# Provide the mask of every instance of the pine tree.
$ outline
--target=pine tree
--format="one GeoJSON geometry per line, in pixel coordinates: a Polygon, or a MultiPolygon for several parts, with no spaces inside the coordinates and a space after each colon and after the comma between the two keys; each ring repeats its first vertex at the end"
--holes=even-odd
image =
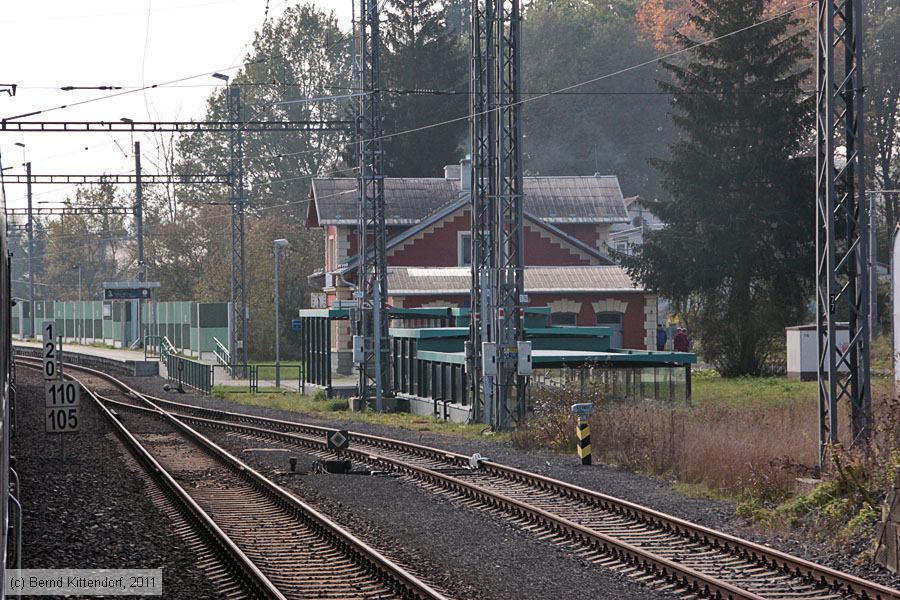
{"type": "Polygon", "coordinates": [[[692,0],[691,26],[700,39],[677,38],[683,48],[749,27],[753,28],[690,50],[687,65],[666,64],[673,83],[660,83],[661,88],[672,95],[673,120],[682,135],[671,147],[671,159],[658,163],[668,197],[653,204],[653,210],[665,223],[664,229],[647,235],[635,258],[625,260],[628,271],[693,317],[690,324],[704,355],[727,376],[759,373],[781,338],[784,326],[806,319],[814,275],[814,176],[808,149],[812,102],[800,89],[809,72],[800,66],[810,57],[792,18],[783,18],[763,23],[769,0],[692,0]]]}
{"type": "Polygon", "coordinates": [[[423,176],[428,177],[439,175],[443,166],[457,162],[468,150],[468,124],[465,118],[468,108],[468,66],[463,40],[447,21],[446,7],[436,0],[390,0],[386,7],[387,19],[385,27],[382,78],[385,125],[383,130],[388,135],[446,121],[454,121],[449,124],[395,137],[388,137],[385,143],[386,173],[393,177],[423,176]]]}

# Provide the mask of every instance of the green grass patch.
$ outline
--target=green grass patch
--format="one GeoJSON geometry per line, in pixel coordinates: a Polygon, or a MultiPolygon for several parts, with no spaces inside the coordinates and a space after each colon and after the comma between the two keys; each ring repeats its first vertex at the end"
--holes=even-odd
{"type": "Polygon", "coordinates": [[[752,405],[771,405],[792,402],[814,402],[817,397],[817,385],[815,381],[803,382],[789,379],[785,377],[756,377],[724,378],[717,376],[703,376],[692,379],[692,401],[695,405],[712,404],[720,404],[737,406],[752,405]]]}
{"type": "Polygon", "coordinates": [[[314,413],[330,413],[344,411],[349,407],[346,399],[340,398],[326,399],[324,394],[308,395],[271,388],[260,388],[259,392],[253,394],[246,388],[240,387],[215,385],[212,392],[213,396],[239,404],[251,406],[260,406],[295,412],[314,413]]]}
{"type": "MultiPolygon", "coordinates": [[[[413,431],[425,431],[474,439],[483,439],[486,427],[482,424],[464,424],[441,420],[433,417],[406,413],[385,413],[379,414],[369,410],[361,412],[349,412],[347,399],[341,398],[326,399],[323,392],[312,395],[305,395],[295,392],[273,388],[262,388],[254,394],[247,389],[228,386],[215,386],[212,392],[213,396],[235,403],[250,406],[260,406],[313,415],[318,418],[373,423],[413,431]]],[[[491,435],[492,439],[505,441],[509,439],[509,433],[496,433],[491,435]]]]}
{"type": "Polygon", "coordinates": [[[891,337],[890,335],[881,335],[873,340],[871,348],[871,369],[880,370],[890,371],[893,366],[893,351],[891,337]]]}
{"type": "MultiPolygon", "coordinates": [[[[690,498],[715,500],[720,501],[729,501],[733,500],[733,496],[719,489],[714,488],[704,483],[690,483],[678,481],[671,486],[675,491],[684,496],[690,498]]],[[[646,473],[652,476],[652,473],[646,473]]]]}
{"type": "MultiPolygon", "coordinates": [[[[281,361],[281,379],[294,381],[298,380],[299,372],[299,367],[302,361],[281,361]]],[[[256,365],[264,365],[259,367],[259,379],[274,381],[275,377],[275,372],[274,361],[257,361],[250,363],[256,365]]]]}

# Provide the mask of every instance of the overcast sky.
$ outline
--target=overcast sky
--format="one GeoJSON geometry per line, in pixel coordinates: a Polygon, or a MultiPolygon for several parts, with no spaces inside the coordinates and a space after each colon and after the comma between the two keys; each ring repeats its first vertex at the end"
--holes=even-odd
{"type": "MultiPolygon", "coordinates": [[[[268,3],[270,18],[278,18],[291,3],[283,0],[155,0],[4,0],[0,21],[0,84],[18,84],[15,98],[0,93],[0,117],[5,118],[40,110],[47,111],[32,120],[116,121],[124,116],[136,120],[189,120],[203,117],[206,98],[219,82],[205,73],[220,71],[232,75],[247,52],[255,30],[261,26],[268,3]],[[200,75],[184,82],[58,110],[46,110],[116,93],[107,91],[60,91],[60,86],[120,86],[134,88],[200,75]]],[[[62,134],[0,132],[0,149],[4,167],[14,167],[6,173],[22,173],[23,152],[15,143],[25,143],[25,156],[35,174],[130,173],[134,168],[131,135],[102,133],[62,134]]],[[[321,8],[334,11],[344,29],[350,29],[351,0],[313,0],[321,8]]],[[[60,202],[73,188],[42,186],[33,189],[35,201],[60,202]]],[[[146,173],[156,172],[152,141],[136,136],[142,143],[142,167],[146,173]]],[[[6,185],[9,206],[24,205],[25,185],[6,185]]]]}

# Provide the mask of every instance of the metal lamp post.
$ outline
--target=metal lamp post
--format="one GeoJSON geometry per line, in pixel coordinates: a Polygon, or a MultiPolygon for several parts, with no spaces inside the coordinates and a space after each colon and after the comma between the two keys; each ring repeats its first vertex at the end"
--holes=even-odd
{"type": "MultiPolygon", "coordinates": [[[[83,293],[82,282],[83,268],[81,264],[71,266],[73,270],[78,270],[78,278],[79,300],[80,305],[81,303],[82,315],[82,320],[80,330],[80,335],[75,336],[79,341],[79,343],[83,343],[83,317],[84,313],[83,300],[83,293]]],[[[79,320],[75,319],[76,326],[79,320]]]]}
{"type": "Polygon", "coordinates": [[[274,272],[275,280],[274,296],[275,304],[275,384],[276,388],[280,388],[280,335],[279,328],[280,324],[279,311],[279,249],[288,245],[287,239],[277,239],[273,241],[274,247],[274,262],[275,268],[274,272]]]}
{"type": "Polygon", "coordinates": [[[15,145],[22,148],[23,158],[23,165],[26,169],[27,191],[27,206],[28,212],[26,226],[28,245],[27,267],[29,276],[29,303],[31,315],[28,333],[30,338],[35,338],[35,332],[36,328],[35,321],[35,284],[33,264],[34,249],[33,246],[33,225],[32,202],[32,163],[27,161],[25,152],[26,144],[17,141],[15,145]]]}

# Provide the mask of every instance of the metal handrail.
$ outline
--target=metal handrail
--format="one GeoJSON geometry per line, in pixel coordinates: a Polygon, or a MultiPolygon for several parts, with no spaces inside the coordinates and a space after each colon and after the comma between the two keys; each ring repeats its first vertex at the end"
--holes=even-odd
{"type": "Polygon", "coordinates": [[[184,385],[205,393],[210,393],[213,387],[214,375],[212,366],[180,356],[177,350],[167,337],[163,336],[160,345],[160,361],[166,365],[166,377],[171,381],[178,381],[178,391],[183,391],[184,385]]]}
{"type": "Polygon", "coordinates": [[[161,350],[162,336],[154,335],[146,335],[144,338],[144,351],[145,361],[152,356],[160,356],[161,350]]]}
{"type": "Polygon", "coordinates": [[[167,336],[162,336],[162,338],[160,346],[161,350],[161,354],[164,353],[168,354],[177,355],[178,352],[167,336]]]}
{"type": "Polygon", "coordinates": [[[231,364],[231,360],[230,353],[227,347],[213,335],[213,340],[215,345],[214,354],[218,364],[224,367],[229,376],[233,377],[233,367],[231,364]]]}

